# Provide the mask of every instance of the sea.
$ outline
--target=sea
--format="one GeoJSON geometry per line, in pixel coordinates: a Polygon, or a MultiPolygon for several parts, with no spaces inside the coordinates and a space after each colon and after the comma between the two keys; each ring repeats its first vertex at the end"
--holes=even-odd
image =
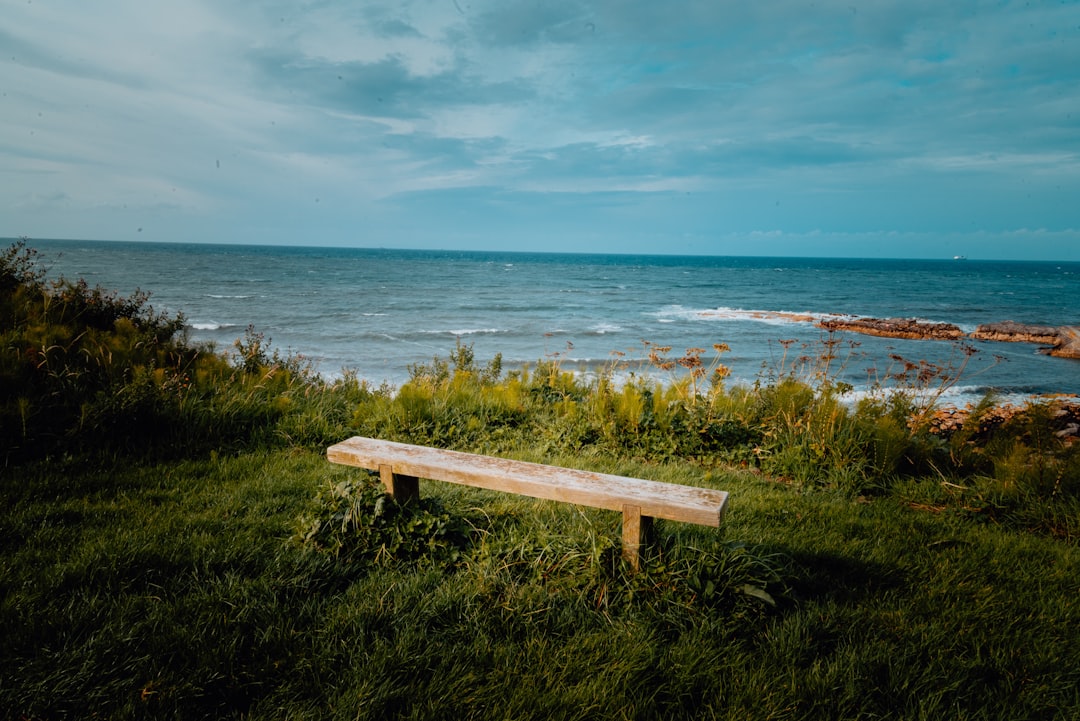
{"type": "Polygon", "coordinates": [[[684,369],[662,370],[649,362],[649,352],[664,346],[671,361],[696,348],[705,367],[720,361],[732,371],[727,384],[750,384],[790,372],[813,374],[825,349],[832,349],[828,374],[852,386],[854,397],[893,384],[905,361],[933,363],[942,372],[929,381],[930,392],[960,406],[992,391],[1005,400],[1055,393],[1080,394],[1080,361],[1047,356],[1032,344],[991,342],[955,342],[887,339],[845,332],[828,334],[813,322],[831,315],[887,318],[900,317],[955,324],[969,332],[981,324],[1008,320],[1039,325],[1080,325],[1080,263],[999,261],[955,258],[911,260],[486,252],[56,240],[31,240],[50,277],[80,278],[126,296],[137,289],[148,292],[154,310],[183,314],[190,339],[229,353],[250,326],[280,352],[300,355],[328,380],[351,372],[375,385],[401,386],[417,365],[448,358],[459,343],[470,347],[481,366],[500,354],[504,371],[534,367],[545,360],[588,376],[606,372],[621,381],[638,375],[668,381],[684,369]]]}

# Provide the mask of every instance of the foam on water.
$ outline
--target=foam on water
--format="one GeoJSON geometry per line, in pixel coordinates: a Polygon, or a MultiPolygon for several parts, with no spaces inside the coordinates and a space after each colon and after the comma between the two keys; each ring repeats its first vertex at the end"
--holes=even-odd
{"type": "Polygon", "coordinates": [[[206,331],[213,331],[233,328],[238,327],[234,324],[226,323],[219,323],[211,321],[209,322],[192,322],[187,327],[193,330],[206,331]]]}
{"type": "Polygon", "coordinates": [[[495,335],[510,332],[506,330],[498,328],[462,328],[460,329],[432,330],[422,330],[417,332],[423,335],[435,335],[455,337],[464,337],[476,335],[495,335]]]}
{"type": "Polygon", "coordinates": [[[621,332],[624,328],[617,324],[604,322],[606,323],[598,323],[590,327],[590,332],[598,335],[602,335],[621,332]]]}

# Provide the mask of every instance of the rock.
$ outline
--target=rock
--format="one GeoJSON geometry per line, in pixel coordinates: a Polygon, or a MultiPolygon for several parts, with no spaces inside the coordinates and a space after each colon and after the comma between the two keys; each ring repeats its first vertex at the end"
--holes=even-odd
{"type": "Polygon", "coordinates": [[[963,337],[963,331],[956,325],[945,323],[933,323],[914,319],[898,318],[881,319],[869,317],[855,318],[823,319],[817,323],[818,327],[827,330],[844,330],[882,337],[913,339],[955,340],[963,337]]]}
{"type": "Polygon", "coordinates": [[[1080,359],[1080,327],[1074,326],[1065,326],[1060,328],[1059,342],[1049,351],[1050,355],[1058,357],[1080,359]]]}
{"type": "Polygon", "coordinates": [[[971,335],[972,339],[1008,342],[1024,342],[1054,346],[1060,342],[1061,329],[1054,326],[1034,325],[1019,323],[1011,321],[979,325],[971,335]]]}
{"type": "Polygon", "coordinates": [[[972,339],[1011,342],[1025,342],[1050,346],[1042,351],[1056,357],[1075,358],[1080,359],[1080,326],[1055,326],[1033,325],[1006,321],[999,323],[981,324],[971,335],[972,339]]]}
{"type": "MultiPolygon", "coordinates": [[[[795,322],[815,322],[817,327],[830,331],[841,330],[889,338],[945,340],[955,341],[966,337],[964,332],[955,324],[930,322],[909,318],[876,318],[834,314],[816,318],[810,314],[775,311],[750,311],[719,309],[711,311],[700,311],[702,317],[719,318],[753,318],[763,320],[780,319],[795,322]]],[[[1007,342],[1024,342],[1044,346],[1040,351],[1056,357],[1080,359],[1080,326],[1054,326],[1029,324],[1012,321],[980,324],[969,336],[973,340],[1007,342]]]]}
{"type": "Polygon", "coordinates": [[[929,432],[946,438],[975,422],[977,426],[965,428],[975,436],[984,441],[1001,427],[1018,420],[1027,420],[1029,411],[1035,406],[1043,406],[1045,415],[1050,418],[1049,430],[1066,445],[1076,443],[1080,437],[1080,401],[1074,397],[1060,397],[1033,401],[1022,406],[1007,403],[986,409],[978,415],[977,421],[970,418],[974,409],[972,405],[961,408],[946,406],[935,410],[929,418],[929,432]]]}

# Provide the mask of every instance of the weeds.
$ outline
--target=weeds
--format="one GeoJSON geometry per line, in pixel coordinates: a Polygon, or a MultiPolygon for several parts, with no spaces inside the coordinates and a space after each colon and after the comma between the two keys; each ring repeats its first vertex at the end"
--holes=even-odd
{"type": "Polygon", "coordinates": [[[423,559],[427,562],[452,563],[457,561],[468,537],[467,526],[460,520],[453,518],[430,500],[425,499],[412,504],[402,505],[386,494],[376,476],[367,476],[358,482],[342,481],[324,486],[315,499],[314,512],[299,518],[293,540],[302,546],[340,559],[345,563],[386,565],[396,561],[423,559]]]}

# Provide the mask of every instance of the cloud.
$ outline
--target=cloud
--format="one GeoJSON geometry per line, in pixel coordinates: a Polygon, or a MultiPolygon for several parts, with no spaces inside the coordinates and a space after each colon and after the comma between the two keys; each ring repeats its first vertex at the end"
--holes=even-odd
{"type": "Polygon", "coordinates": [[[476,13],[461,13],[468,16],[469,33],[473,41],[481,45],[498,47],[503,46],[531,47],[544,44],[578,43],[595,37],[596,28],[592,13],[586,4],[569,0],[556,0],[541,3],[530,0],[511,0],[505,3],[491,4],[476,13]]]}
{"type": "Polygon", "coordinates": [[[345,243],[351,226],[377,227],[401,245],[452,237],[478,244],[492,237],[541,237],[546,227],[618,250],[611,238],[660,237],[665,226],[693,237],[736,232],[812,233],[826,246],[850,232],[1009,232],[1023,227],[1078,228],[1080,176],[1080,7],[1075,3],[994,4],[888,0],[881,3],[691,0],[667,4],[637,0],[430,0],[213,3],[199,0],[167,7],[128,0],[101,0],[92,7],[8,2],[0,26],[0,101],[0,200],[1,234],[121,235],[134,208],[152,215],[179,240],[214,229],[223,236],[295,238],[296,227],[317,227],[345,243]]]}
{"type": "Polygon", "coordinates": [[[432,75],[417,75],[410,71],[401,56],[390,56],[375,62],[342,61],[332,62],[301,55],[263,52],[253,56],[253,63],[266,83],[279,89],[278,99],[284,103],[287,95],[296,101],[312,103],[316,108],[329,108],[376,117],[391,117],[408,119],[429,118],[441,108],[474,105],[494,105],[524,101],[530,94],[525,83],[490,82],[471,76],[460,68],[449,68],[432,75]]]}

